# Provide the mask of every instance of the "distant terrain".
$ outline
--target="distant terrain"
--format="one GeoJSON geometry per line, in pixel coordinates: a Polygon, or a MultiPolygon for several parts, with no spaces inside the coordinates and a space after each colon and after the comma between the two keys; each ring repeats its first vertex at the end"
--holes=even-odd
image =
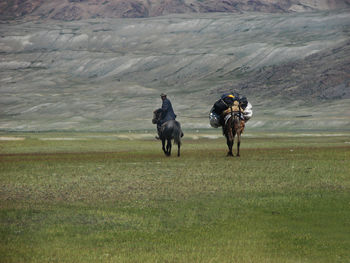
{"type": "MultiPolygon", "coordinates": [[[[235,90],[247,96],[253,105],[254,114],[246,129],[255,130],[348,130],[350,126],[350,18],[349,9],[338,9],[348,5],[348,1],[243,1],[239,12],[217,10],[199,13],[199,6],[223,3],[219,1],[138,1],[148,8],[167,3],[193,6],[192,12],[160,12],[161,16],[152,9],[144,18],[111,18],[106,11],[104,18],[98,16],[54,17],[60,5],[57,1],[2,1],[0,7],[2,19],[0,29],[0,130],[11,131],[46,131],[50,130],[101,131],[144,129],[156,129],[151,123],[152,111],[161,105],[159,94],[167,91],[180,121],[185,129],[209,128],[207,116],[212,105],[224,91],[235,90]],[[242,7],[262,4],[281,7],[279,12],[271,9],[263,12],[248,12],[242,7]],[[307,6],[303,12],[290,11],[292,4],[307,6]],[[50,3],[54,7],[49,15],[43,11],[50,3]]],[[[100,7],[120,3],[117,1],[96,1],[70,1],[70,6],[95,6],[98,11],[100,7]]],[[[69,1],[58,1],[63,5],[69,1]]]]}
{"type": "Polygon", "coordinates": [[[330,10],[350,7],[350,0],[49,0],[3,0],[0,4],[0,18],[5,19],[11,19],[25,17],[45,19],[49,18],[59,20],[74,20],[96,18],[142,18],[173,14],[208,13],[218,12],[229,13],[239,13],[249,11],[269,12],[272,13],[300,12],[322,10],[330,10]]]}

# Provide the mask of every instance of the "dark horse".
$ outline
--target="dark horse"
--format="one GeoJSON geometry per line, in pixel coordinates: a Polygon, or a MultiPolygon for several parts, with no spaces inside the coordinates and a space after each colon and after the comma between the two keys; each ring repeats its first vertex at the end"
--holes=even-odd
{"type": "Polygon", "coordinates": [[[235,135],[237,135],[237,155],[239,158],[240,154],[240,147],[241,135],[243,131],[245,126],[245,122],[240,117],[242,112],[238,111],[233,111],[231,107],[231,110],[225,115],[224,116],[225,120],[225,124],[223,126],[223,132],[226,138],[229,151],[228,150],[227,156],[233,156],[232,147],[233,147],[235,135]]]}
{"type": "MultiPolygon", "coordinates": [[[[177,156],[180,156],[181,138],[182,136],[183,138],[183,133],[181,129],[181,126],[179,122],[175,120],[169,120],[161,125],[161,131],[160,136],[159,136],[162,141],[162,148],[166,156],[170,156],[171,154],[172,142],[172,138],[174,141],[174,143],[178,145],[178,152],[177,156]],[[165,141],[167,141],[167,144],[165,148],[165,145],[165,141]]],[[[160,121],[162,112],[161,108],[153,112],[153,116],[152,123],[156,124],[160,121]]]]}

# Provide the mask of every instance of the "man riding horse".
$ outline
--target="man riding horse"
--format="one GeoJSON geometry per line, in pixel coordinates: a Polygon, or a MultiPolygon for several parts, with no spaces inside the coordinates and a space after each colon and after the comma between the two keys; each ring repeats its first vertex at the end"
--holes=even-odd
{"type": "Polygon", "coordinates": [[[176,118],[176,114],[175,114],[170,101],[167,97],[167,94],[163,93],[161,93],[162,105],[160,109],[162,112],[161,119],[157,122],[157,126],[158,136],[156,136],[156,139],[160,139],[162,133],[161,126],[166,122],[170,120],[175,120],[176,118]]]}
{"type": "Polygon", "coordinates": [[[181,138],[184,135],[181,129],[181,126],[179,122],[175,120],[176,116],[173,110],[170,100],[168,100],[166,94],[162,93],[161,95],[162,103],[162,107],[158,109],[153,112],[153,116],[152,123],[157,125],[158,136],[155,138],[162,140],[162,149],[166,156],[170,156],[172,147],[172,139],[178,147],[178,151],[177,156],[180,157],[181,138]]]}

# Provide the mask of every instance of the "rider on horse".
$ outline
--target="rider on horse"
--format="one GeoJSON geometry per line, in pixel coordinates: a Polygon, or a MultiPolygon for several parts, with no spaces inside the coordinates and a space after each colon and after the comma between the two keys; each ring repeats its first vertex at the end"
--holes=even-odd
{"type": "Polygon", "coordinates": [[[161,119],[157,122],[157,126],[158,136],[156,136],[156,139],[160,139],[162,131],[161,130],[161,125],[170,120],[174,120],[176,119],[176,115],[173,110],[172,105],[170,101],[165,93],[161,93],[162,105],[163,106],[159,109],[162,111],[161,119]]]}

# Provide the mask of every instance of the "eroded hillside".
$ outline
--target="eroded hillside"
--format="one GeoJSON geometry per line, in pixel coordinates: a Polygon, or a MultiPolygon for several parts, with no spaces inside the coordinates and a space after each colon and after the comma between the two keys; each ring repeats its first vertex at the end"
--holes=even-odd
{"type": "Polygon", "coordinates": [[[0,18],[4,20],[19,18],[36,19],[75,20],[95,18],[139,18],[159,16],[171,14],[210,13],[216,12],[227,13],[238,13],[250,11],[259,12],[277,13],[300,12],[322,10],[329,10],[350,8],[350,0],[250,0],[52,0],[48,1],[42,0],[4,0],[0,2],[0,18]]]}
{"type": "Polygon", "coordinates": [[[67,22],[48,21],[22,22],[1,25],[0,60],[1,113],[0,128],[6,130],[105,130],[154,128],[150,121],[153,109],[160,106],[159,92],[167,92],[182,123],[185,128],[209,127],[207,115],[212,104],[223,91],[234,89],[248,96],[254,107],[254,117],[249,123],[250,128],[297,129],[324,129],[333,128],[346,129],[349,125],[349,35],[350,21],[348,12],[328,12],[281,14],[220,14],[176,15],[143,19],[95,19],[67,22]]]}

